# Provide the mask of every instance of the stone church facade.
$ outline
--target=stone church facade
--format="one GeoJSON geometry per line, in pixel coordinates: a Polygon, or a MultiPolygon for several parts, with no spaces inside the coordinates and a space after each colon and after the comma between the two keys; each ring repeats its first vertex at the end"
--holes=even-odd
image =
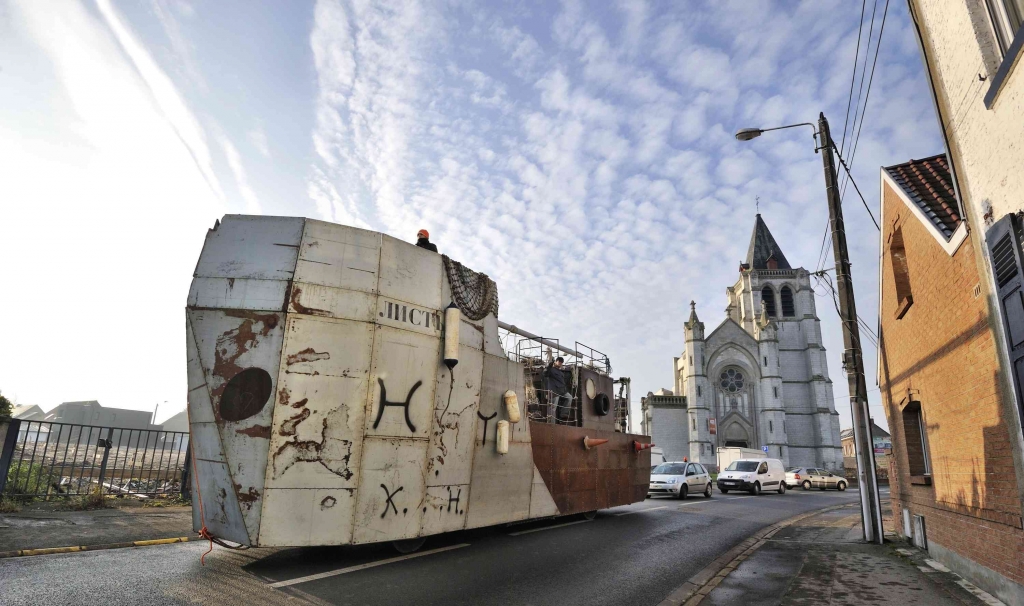
{"type": "MultiPolygon", "coordinates": [[[[675,394],[685,397],[686,426],[678,429],[676,439],[685,434],[689,460],[715,466],[717,447],[736,446],[758,449],[768,446],[768,456],[781,459],[786,466],[809,466],[840,470],[843,464],[839,420],[832,391],[809,272],[802,268],[792,268],[758,213],[745,262],[741,264],[739,280],[727,290],[726,319],[708,335],[692,301],[690,316],[685,325],[685,352],[674,360],[675,394]]],[[[644,415],[656,419],[662,415],[655,398],[644,415]]],[[[660,431],[669,430],[662,422],[660,431]]]]}

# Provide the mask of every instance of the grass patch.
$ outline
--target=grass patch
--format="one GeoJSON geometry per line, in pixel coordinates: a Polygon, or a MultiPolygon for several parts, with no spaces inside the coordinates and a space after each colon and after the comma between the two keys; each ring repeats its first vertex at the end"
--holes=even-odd
{"type": "Polygon", "coordinates": [[[94,490],[84,495],[69,497],[63,504],[62,509],[78,511],[107,508],[110,506],[101,489],[97,486],[94,490]]]}
{"type": "Polygon", "coordinates": [[[21,506],[16,501],[0,496],[0,513],[17,513],[21,511],[21,506]]]}

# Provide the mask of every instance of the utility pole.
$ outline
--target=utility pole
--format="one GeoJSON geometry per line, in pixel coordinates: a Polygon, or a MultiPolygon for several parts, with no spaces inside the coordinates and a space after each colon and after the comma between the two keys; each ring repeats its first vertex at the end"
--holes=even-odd
{"type": "Polygon", "coordinates": [[[844,221],[838,189],[837,176],[833,153],[834,144],[831,138],[827,118],[820,112],[818,125],[826,185],[834,256],[836,263],[836,276],[844,343],[843,367],[847,375],[854,430],[864,541],[882,544],[883,540],[882,517],[877,484],[871,427],[872,423],[868,406],[864,367],[844,221]]]}

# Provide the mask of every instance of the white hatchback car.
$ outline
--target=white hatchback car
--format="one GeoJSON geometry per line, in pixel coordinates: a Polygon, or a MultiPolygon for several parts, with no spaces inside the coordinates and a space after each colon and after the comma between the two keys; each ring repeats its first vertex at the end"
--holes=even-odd
{"type": "Polygon", "coordinates": [[[684,499],[690,494],[702,494],[707,498],[712,497],[712,487],[711,476],[705,467],[699,463],[677,462],[669,462],[658,465],[652,472],[647,496],[666,495],[684,499]]]}
{"type": "Polygon", "coordinates": [[[763,491],[775,490],[780,494],[784,494],[786,490],[786,476],[785,469],[781,461],[777,459],[761,458],[759,459],[741,459],[733,461],[718,475],[717,482],[719,490],[723,493],[727,493],[731,490],[744,490],[753,495],[759,494],[763,491]]]}

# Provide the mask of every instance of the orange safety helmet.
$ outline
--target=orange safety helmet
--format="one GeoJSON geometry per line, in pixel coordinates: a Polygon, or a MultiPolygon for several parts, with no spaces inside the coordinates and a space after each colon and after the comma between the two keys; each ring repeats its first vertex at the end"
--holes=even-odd
{"type": "Polygon", "coordinates": [[[425,229],[420,229],[417,234],[417,238],[424,238],[429,239],[429,232],[425,229]]]}

